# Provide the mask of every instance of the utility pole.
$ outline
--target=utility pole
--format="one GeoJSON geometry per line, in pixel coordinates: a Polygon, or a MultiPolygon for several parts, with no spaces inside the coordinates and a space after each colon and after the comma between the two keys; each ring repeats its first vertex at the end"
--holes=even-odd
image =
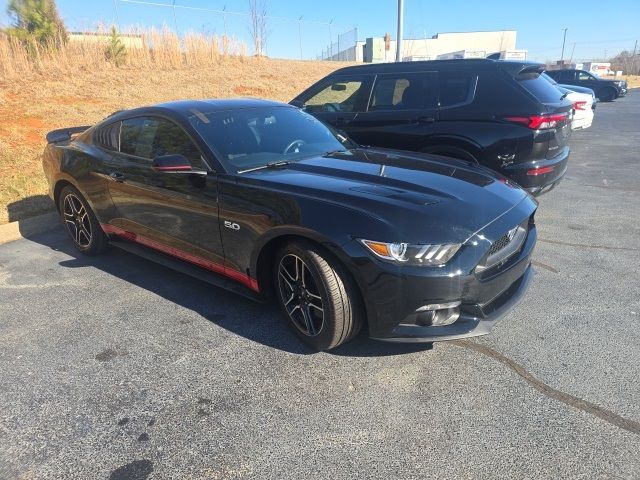
{"type": "Polygon", "coordinates": [[[330,40],[328,56],[329,56],[329,60],[333,60],[333,53],[332,28],[332,24],[334,20],[333,18],[329,23],[329,32],[330,40]]]}
{"type": "Polygon", "coordinates": [[[224,5],[222,11],[223,21],[224,35],[225,39],[228,35],[227,34],[226,11],[226,5],[224,5]]]}
{"type": "Polygon", "coordinates": [[[119,27],[119,20],[118,9],[117,4],[118,0],[114,0],[114,4],[115,22],[116,26],[119,27]]]}
{"type": "Polygon", "coordinates": [[[632,65],[631,69],[632,71],[631,73],[635,75],[637,75],[636,68],[636,55],[638,43],[638,40],[636,40],[635,43],[631,60],[632,60],[632,65]]]}
{"type": "Polygon", "coordinates": [[[576,43],[577,42],[573,42],[572,50],[571,55],[569,62],[570,64],[572,63],[572,59],[574,54],[576,43]]]}
{"type": "Polygon", "coordinates": [[[396,54],[396,62],[402,61],[402,49],[403,27],[403,18],[404,0],[398,0],[397,26],[396,54]]]}
{"type": "Polygon", "coordinates": [[[301,26],[302,20],[303,17],[301,15],[298,20],[299,40],[300,53],[300,57],[301,61],[303,59],[302,42],[301,26]]]}
{"type": "Polygon", "coordinates": [[[561,66],[563,63],[564,57],[564,53],[566,37],[566,33],[568,29],[569,28],[563,28],[564,33],[563,38],[562,50],[561,57],[561,66]]]}
{"type": "Polygon", "coordinates": [[[175,0],[173,0],[172,6],[173,10],[174,27],[175,29],[176,35],[178,35],[178,30],[176,14],[175,5],[175,0]]]}

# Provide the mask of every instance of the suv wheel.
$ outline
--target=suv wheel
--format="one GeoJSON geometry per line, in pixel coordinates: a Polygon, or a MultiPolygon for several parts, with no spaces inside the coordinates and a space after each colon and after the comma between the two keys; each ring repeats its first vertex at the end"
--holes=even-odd
{"type": "Polygon", "coordinates": [[[353,338],[361,328],[362,318],[358,291],[345,269],[340,263],[322,252],[313,244],[306,242],[295,242],[287,245],[279,251],[275,262],[274,277],[278,302],[295,333],[306,343],[316,350],[329,350],[353,338]]]}
{"type": "Polygon", "coordinates": [[[101,227],[95,215],[84,198],[77,189],[71,186],[65,186],[60,193],[58,207],[65,229],[72,240],[76,248],[82,253],[90,255],[95,255],[100,253],[105,250],[108,244],[108,240],[101,227]]]}
{"type": "Polygon", "coordinates": [[[606,88],[600,93],[599,100],[603,102],[608,102],[613,101],[616,97],[616,91],[612,88],[606,88]]]}

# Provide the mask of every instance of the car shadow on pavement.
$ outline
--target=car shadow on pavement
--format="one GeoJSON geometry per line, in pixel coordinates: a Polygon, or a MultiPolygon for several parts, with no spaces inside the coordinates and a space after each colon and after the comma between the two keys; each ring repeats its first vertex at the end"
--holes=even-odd
{"type": "MultiPolygon", "coordinates": [[[[68,255],[72,258],[58,262],[60,266],[66,268],[94,267],[122,280],[153,293],[193,311],[217,325],[252,341],[287,352],[302,355],[308,355],[318,353],[303,344],[286,324],[284,316],[275,304],[261,304],[145,259],[113,247],[100,256],[85,256],[75,249],[61,228],[45,233],[29,235],[27,239],[68,255]]],[[[335,355],[353,357],[371,357],[399,355],[433,349],[431,343],[406,344],[382,342],[369,339],[364,331],[355,339],[326,353],[335,355]]]]}
{"type": "Polygon", "coordinates": [[[48,195],[32,195],[7,204],[7,218],[9,222],[19,221],[46,213],[52,212],[56,209],[54,203],[48,195]]]}

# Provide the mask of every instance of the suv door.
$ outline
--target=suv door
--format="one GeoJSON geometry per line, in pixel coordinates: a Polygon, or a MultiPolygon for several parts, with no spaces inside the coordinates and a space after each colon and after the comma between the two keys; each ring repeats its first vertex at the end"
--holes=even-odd
{"type": "Polygon", "coordinates": [[[359,75],[338,75],[329,77],[319,82],[293,100],[291,104],[299,107],[323,121],[341,129],[348,125],[359,113],[365,110],[368,100],[374,75],[359,75]]]}
{"type": "Polygon", "coordinates": [[[438,114],[437,102],[438,94],[436,72],[396,72],[376,75],[367,111],[359,114],[347,125],[341,127],[349,136],[362,145],[408,150],[420,150],[428,143],[428,139],[435,131],[438,114]]]}
{"type": "Polygon", "coordinates": [[[598,91],[600,85],[598,79],[588,72],[584,71],[576,71],[577,85],[593,89],[594,91],[598,91]]]}
{"type": "Polygon", "coordinates": [[[219,226],[217,180],[213,173],[208,173],[200,151],[195,143],[181,127],[169,119],[152,116],[142,116],[122,120],[120,131],[119,151],[111,153],[109,165],[109,190],[119,218],[114,222],[116,226],[139,237],[137,241],[175,256],[206,266],[206,261],[221,265],[224,259],[219,226]],[[169,154],[181,154],[189,160],[195,173],[156,171],[152,165],[153,157],[169,154]]]}

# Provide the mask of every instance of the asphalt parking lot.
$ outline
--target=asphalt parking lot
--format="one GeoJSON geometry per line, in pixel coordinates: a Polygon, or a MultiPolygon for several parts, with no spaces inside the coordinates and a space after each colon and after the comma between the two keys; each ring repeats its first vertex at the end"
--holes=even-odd
{"type": "Polygon", "coordinates": [[[598,106],[592,129],[573,133],[571,166],[561,186],[541,197],[537,218],[540,239],[535,254],[537,274],[525,300],[486,337],[430,346],[384,344],[361,337],[333,352],[315,353],[305,349],[287,328],[276,307],[259,305],[115,249],[100,257],[88,258],[77,254],[61,229],[0,246],[0,478],[182,478],[205,479],[242,478],[640,478],[640,176],[640,92],[634,90],[625,98],[598,106]]]}

